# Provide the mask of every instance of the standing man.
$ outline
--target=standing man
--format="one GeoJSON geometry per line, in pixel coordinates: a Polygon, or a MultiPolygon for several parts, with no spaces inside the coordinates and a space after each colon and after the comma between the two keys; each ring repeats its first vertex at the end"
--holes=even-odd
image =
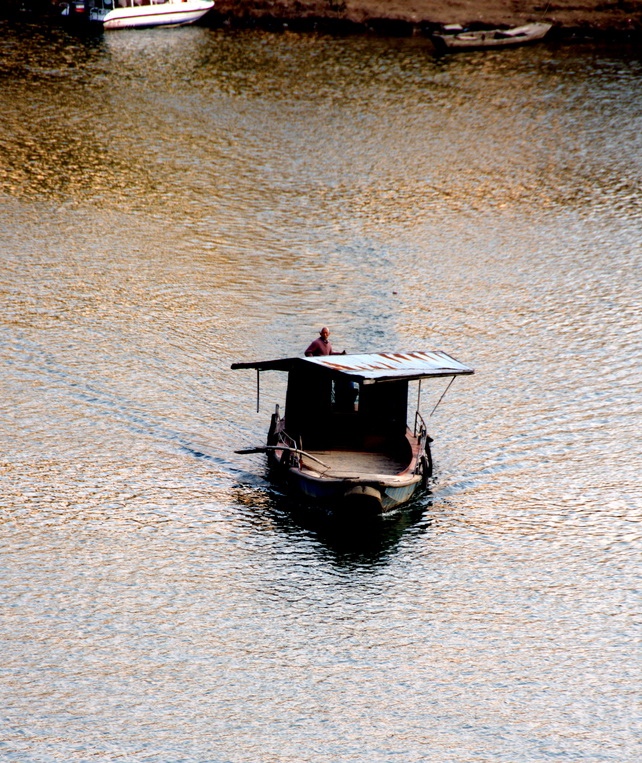
{"type": "Polygon", "coordinates": [[[305,356],[323,356],[337,354],[345,354],[345,350],[343,353],[337,353],[333,352],[331,343],[328,338],[330,334],[329,329],[325,326],[319,331],[320,336],[309,345],[305,352],[305,356]]]}

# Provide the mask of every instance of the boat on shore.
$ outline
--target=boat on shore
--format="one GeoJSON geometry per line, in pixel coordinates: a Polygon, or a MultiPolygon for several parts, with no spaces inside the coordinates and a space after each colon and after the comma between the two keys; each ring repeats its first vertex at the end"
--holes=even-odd
{"type": "Polygon", "coordinates": [[[159,26],[178,26],[194,23],[204,16],[214,5],[214,0],[73,0],[63,4],[62,16],[71,19],[81,19],[93,25],[100,25],[105,29],[139,28],[159,26]]]}
{"type": "Polygon", "coordinates": [[[257,399],[261,372],[274,370],[288,373],[284,416],[278,404],[272,416],[266,444],[235,451],[239,453],[266,453],[274,476],[306,499],[340,512],[357,508],[381,515],[408,501],[432,476],[431,439],[419,410],[422,380],[451,376],[449,388],[457,375],[473,374],[474,370],[441,351],[405,353],[388,353],[290,358],[233,364],[231,369],[254,369],[257,373],[257,399]],[[409,384],[418,381],[418,397],[412,429],[407,424],[409,384]]]}
{"type": "Polygon", "coordinates": [[[445,25],[440,32],[432,32],[431,38],[438,49],[445,50],[493,48],[521,45],[537,41],[543,39],[553,26],[547,23],[532,23],[516,27],[503,29],[467,29],[457,24],[445,25]]]}

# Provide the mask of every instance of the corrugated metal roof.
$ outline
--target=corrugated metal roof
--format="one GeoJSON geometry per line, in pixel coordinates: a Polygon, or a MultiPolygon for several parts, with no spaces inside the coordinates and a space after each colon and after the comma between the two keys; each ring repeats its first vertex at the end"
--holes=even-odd
{"type": "Polygon", "coordinates": [[[442,351],[421,351],[408,353],[384,353],[357,355],[336,355],[304,358],[309,362],[336,371],[366,380],[407,379],[415,379],[436,376],[446,376],[475,373],[473,369],[461,363],[442,351]]]}
{"type": "Polygon", "coordinates": [[[473,369],[461,363],[442,351],[421,351],[406,353],[388,353],[322,356],[318,357],[299,357],[247,363],[234,363],[232,369],[251,368],[261,371],[272,370],[288,371],[299,364],[310,363],[334,372],[371,382],[399,379],[417,379],[429,377],[449,376],[474,373],[473,369]]]}

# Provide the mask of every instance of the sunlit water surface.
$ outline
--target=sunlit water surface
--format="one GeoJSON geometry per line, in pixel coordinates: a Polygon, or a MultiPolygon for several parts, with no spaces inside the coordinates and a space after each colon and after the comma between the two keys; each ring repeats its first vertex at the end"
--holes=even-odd
{"type": "MultiPolygon", "coordinates": [[[[0,759],[4,761],[307,762],[640,760],[640,561],[642,173],[642,63],[636,50],[577,45],[436,58],[427,40],[340,39],[194,28],[78,37],[59,29],[5,26],[0,37],[1,479],[0,759]],[[299,354],[323,324],[329,324],[336,348],[351,351],[443,349],[476,368],[476,375],[458,380],[429,420],[437,473],[431,492],[385,523],[347,528],[294,504],[268,484],[261,456],[235,456],[234,449],[262,443],[273,404],[282,402],[283,379],[263,375],[258,415],[253,374],[228,370],[232,362],[299,354]]],[[[443,390],[442,384],[423,386],[422,410],[427,417],[443,390]]]]}

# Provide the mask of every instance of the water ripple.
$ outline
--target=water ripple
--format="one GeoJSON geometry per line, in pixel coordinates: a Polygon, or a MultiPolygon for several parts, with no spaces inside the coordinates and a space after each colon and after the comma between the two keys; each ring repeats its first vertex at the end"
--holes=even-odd
{"type": "Polygon", "coordinates": [[[0,62],[0,294],[2,543],[3,760],[312,761],[637,760],[633,732],[640,675],[637,663],[640,535],[639,279],[640,261],[640,57],[624,48],[556,46],[438,58],[427,41],[348,38],[195,28],[82,37],[61,28],[3,26],[0,62]],[[348,351],[441,348],[476,367],[476,375],[458,380],[431,416],[445,384],[423,385],[422,404],[434,442],[435,480],[406,510],[365,528],[312,511],[270,483],[262,456],[238,456],[233,450],[262,442],[274,403],[283,401],[284,379],[263,374],[258,415],[254,375],[230,371],[231,362],[300,353],[325,322],[337,347],[348,351]]]}

